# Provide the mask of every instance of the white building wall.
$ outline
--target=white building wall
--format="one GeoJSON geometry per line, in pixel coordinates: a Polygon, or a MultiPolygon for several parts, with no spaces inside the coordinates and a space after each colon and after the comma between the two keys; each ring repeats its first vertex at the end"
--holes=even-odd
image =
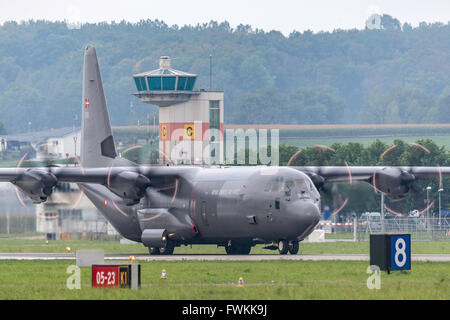
{"type": "MultiPolygon", "coordinates": [[[[210,101],[214,100],[219,101],[220,113],[220,123],[223,124],[224,114],[224,92],[211,92],[203,91],[198,95],[192,96],[190,100],[167,107],[159,107],[159,120],[160,124],[174,124],[195,123],[195,134],[198,138],[201,130],[202,137],[205,133],[203,130],[203,123],[209,125],[209,109],[210,101]]],[[[198,164],[210,162],[209,144],[209,140],[188,140],[184,139],[180,140],[179,137],[183,136],[183,132],[172,137],[173,129],[166,140],[160,139],[160,151],[165,153],[172,163],[178,164],[182,163],[187,164],[198,164]]],[[[223,137],[221,137],[220,143],[219,162],[223,164],[223,137]]]]}
{"type": "MultiPolygon", "coordinates": [[[[66,153],[69,154],[69,157],[73,157],[76,150],[76,156],[79,157],[81,149],[81,131],[77,131],[76,133],[71,133],[61,137],[53,138],[49,138],[45,143],[48,149],[48,154],[53,155],[59,158],[66,158],[66,153]],[[76,137],[76,145],[75,142],[74,137],[76,137]]],[[[36,158],[45,158],[46,155],[38,154],[36,158]]]]}

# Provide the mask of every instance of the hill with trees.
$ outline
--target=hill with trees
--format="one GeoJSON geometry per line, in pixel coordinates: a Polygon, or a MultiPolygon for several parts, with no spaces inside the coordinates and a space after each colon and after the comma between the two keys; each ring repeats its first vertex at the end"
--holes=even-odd
{"type": "Polygon", "coordinates": [[[80,119],[83,48],[89,44],[96,47],[113,125],[127,125],[146,122],[146,114],[155,110],[129,94],[136,90],[131,74],[158,68],[159,56],[167,55],[172,58],[172,67],[200,75],[195,88],[209,88],[210,54],[212,54],[213,87],[225,91],[225,123],[240,123],[328,124],[343,123],[433,123],[450,122],[450,24],[434,23],[421,23],[416,29],[385,14],[383,30],[336,30],[332,32],[293,32],[287,36],[277,31],[263,31],[244,24],[232,29],[227,22],[214,22],[193,26],[170,26],[161,21],[155,21],[85,24],[75,28],[63,22],[31,21],[19,23],[7,22],[0,26],[0,119],[8,133],[13,133],[71,126],[80,119]]]}

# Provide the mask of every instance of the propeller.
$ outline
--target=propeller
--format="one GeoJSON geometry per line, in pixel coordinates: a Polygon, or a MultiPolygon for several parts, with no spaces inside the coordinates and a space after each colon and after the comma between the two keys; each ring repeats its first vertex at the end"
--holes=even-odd
{"type": "MultiPolygon", "coordinates": [[[[387,210],[397,215],[407,215],[411,209],[416,210],[420,208],[419,212],[423,213],[428,208],[433,205],[433,201],[424,201],[424,192],[427,186],[434,184],[430,179],[424,179],[418,180],[411,170],[392,167],[386,167],[372,177],[372,183],[376,192],[380,191],[387,195],[387,200],[385,205],[387,210]]],[[[419,150],[423,157],[431,152],[425,147],[418,143],[410,143],[410,147],[419,150]]],[[[380,156],[381,161],[391,152],[397,148],[397,145],[393,145],[384,151],[380,156]]],[[[438,184],[441,185],[441,177],[438,173],[438,184]]]]}
{"type": "Polygon", "coordinates": [[[417,180],[415,176],[411,172],[402,171],[398,177],[399,184],[399,188],[405,192],[397,196],[393,196],[387,193],[387,198],[385,204],[386,208],[388,211],[397,215],[406,215],[413,210],[417,210],[421,213],[424,213],[428,207],[432,206],[435,203],[429,199],[427,202],[426,198],[427,186],[436,184],[433,178],[417,180]]]}
{"type": "MultiPolygon", "coordinates": [[[[325,178],[318,173],[314,172],[305,172],[310,178],[318,190],[320,192],[324,195],[325,199],[333,203],[332,216],[338,213],[344,208],[348,201],[348,197],[344,196],[339,190],[339,183],[332,183],[326,184],[325,178]]],[[[301,154],[303,150],[299,150],[292,155],[287,162],[287,166],[292,166],[301,154]]],[[[330,147],[322,145],[315,145],[314,148],[318,150],[321,150],[326,152],[335,153],[334,149],[330,147]]],[[[351,175],[350,178],[351,181],[351,175]]]]}
{"type": "MultiPolygon", "coordinates": [[[[40,159],[32,160],[27,160],[28,154],[27,152],[18,162],[16,168],[28,168],[21,176],[17,177],[16,186],[16,194],[20,202],[24,206],[28,206],[29,204],[26,199],[30,198],[34,204],[41,203],[47,201],[54,204],[68,204],[72,209],[76,207],[83,194],[81,190],[74,196],[73,193],[65,192],[70,184],[58,182],[57,178],[52,172],[52,168],[61,166],[64,164],[55,164],[60,159],[55,159],[47,154],[40,159]],[[55,195],[54,191],[61,191],[55,195]]],[[[69,160],[67,156],[67,161],[69,160]]]]}

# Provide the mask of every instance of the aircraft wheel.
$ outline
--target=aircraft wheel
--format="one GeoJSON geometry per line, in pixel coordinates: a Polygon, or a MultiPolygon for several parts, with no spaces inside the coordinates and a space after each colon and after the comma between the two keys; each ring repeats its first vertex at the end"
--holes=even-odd
{"type": "Polygon", "coordinates": [[[297,254],[299,250],[299,242],[297,241],[290,241],[289,243],[289,247],[288,249],[290,254],[297,254]]]}
{"type": "Polygon", "coordinates": [[[170,243],[169,243],[165,246],[167,247],[159,248],[160,254],[169,255],[169,254],[173,254],[174,250],[174,245],[170,243]]]}
{"type": "Polygon", "coordinates": [[[236,249],[237,249],[235,245],[234,245],[228,244],[230,245],[225,245],[225,249],[227,254],[230,255],[237,254],[236,249]]]}
{"type": "Polygon", "coordinates": [[[231,249],[234,249],[230,246],[225,246],[225,250],[228,255],[234,254],[233,250],[231,249]]]}
{"type": "Polygon", "coordinates": [[[247,255],[249,254],[251,250],[251,246],[249,245],[240,245],[242,246],[238,246],[237,250],[237,254],[247,255]]]}
{"type": "Polygon", "coordinates": [[[243,244],[241,245],[233,244],[229,244],[225,246],[226,253],[230,255],[240,254],[245,255],[250,253],[251,249],[251,245],[247,245],[243,244]]]}
{"type": "Polygon", "coordinates": [[[289,248],[288,243],[286,240],[280,240],[278,243],[278,248],[279,254],[280,254],[284,255],[288,253],[289,248]]]}
{"type": "Polygon", "coordinates": [[[149,254],[152,255],[159,255],[160,253],[160,249],[156,247],[150,247],[149,250],[149,254]]]}

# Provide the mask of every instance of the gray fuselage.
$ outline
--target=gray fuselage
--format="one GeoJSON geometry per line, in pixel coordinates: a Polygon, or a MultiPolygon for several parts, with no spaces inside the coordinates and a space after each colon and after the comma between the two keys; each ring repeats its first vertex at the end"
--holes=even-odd
{"type": "Polygon", "coordinates": [[[124,237],[139,242],[144,229],[165,228],[177,244],[211,243],[222,245],[230,240],[252,243],[266,243],[282,239],[289,240],[302,240],[313,231],[320,218],[320,195],[311,180],[306,174],[287,167],[226,167],[214,168],[186,167],[181,170],[181,179],[175,179],[173,184],[166,193],[149,191],[139,204],[132,206],[126,206],[121,199],[113,194],[104,186],[89,184],[81,184],[85,193],[110,222],[124,237]],[[175,215],[178,220],[161,220],[165,211],[169,216],[175,215]]]}

